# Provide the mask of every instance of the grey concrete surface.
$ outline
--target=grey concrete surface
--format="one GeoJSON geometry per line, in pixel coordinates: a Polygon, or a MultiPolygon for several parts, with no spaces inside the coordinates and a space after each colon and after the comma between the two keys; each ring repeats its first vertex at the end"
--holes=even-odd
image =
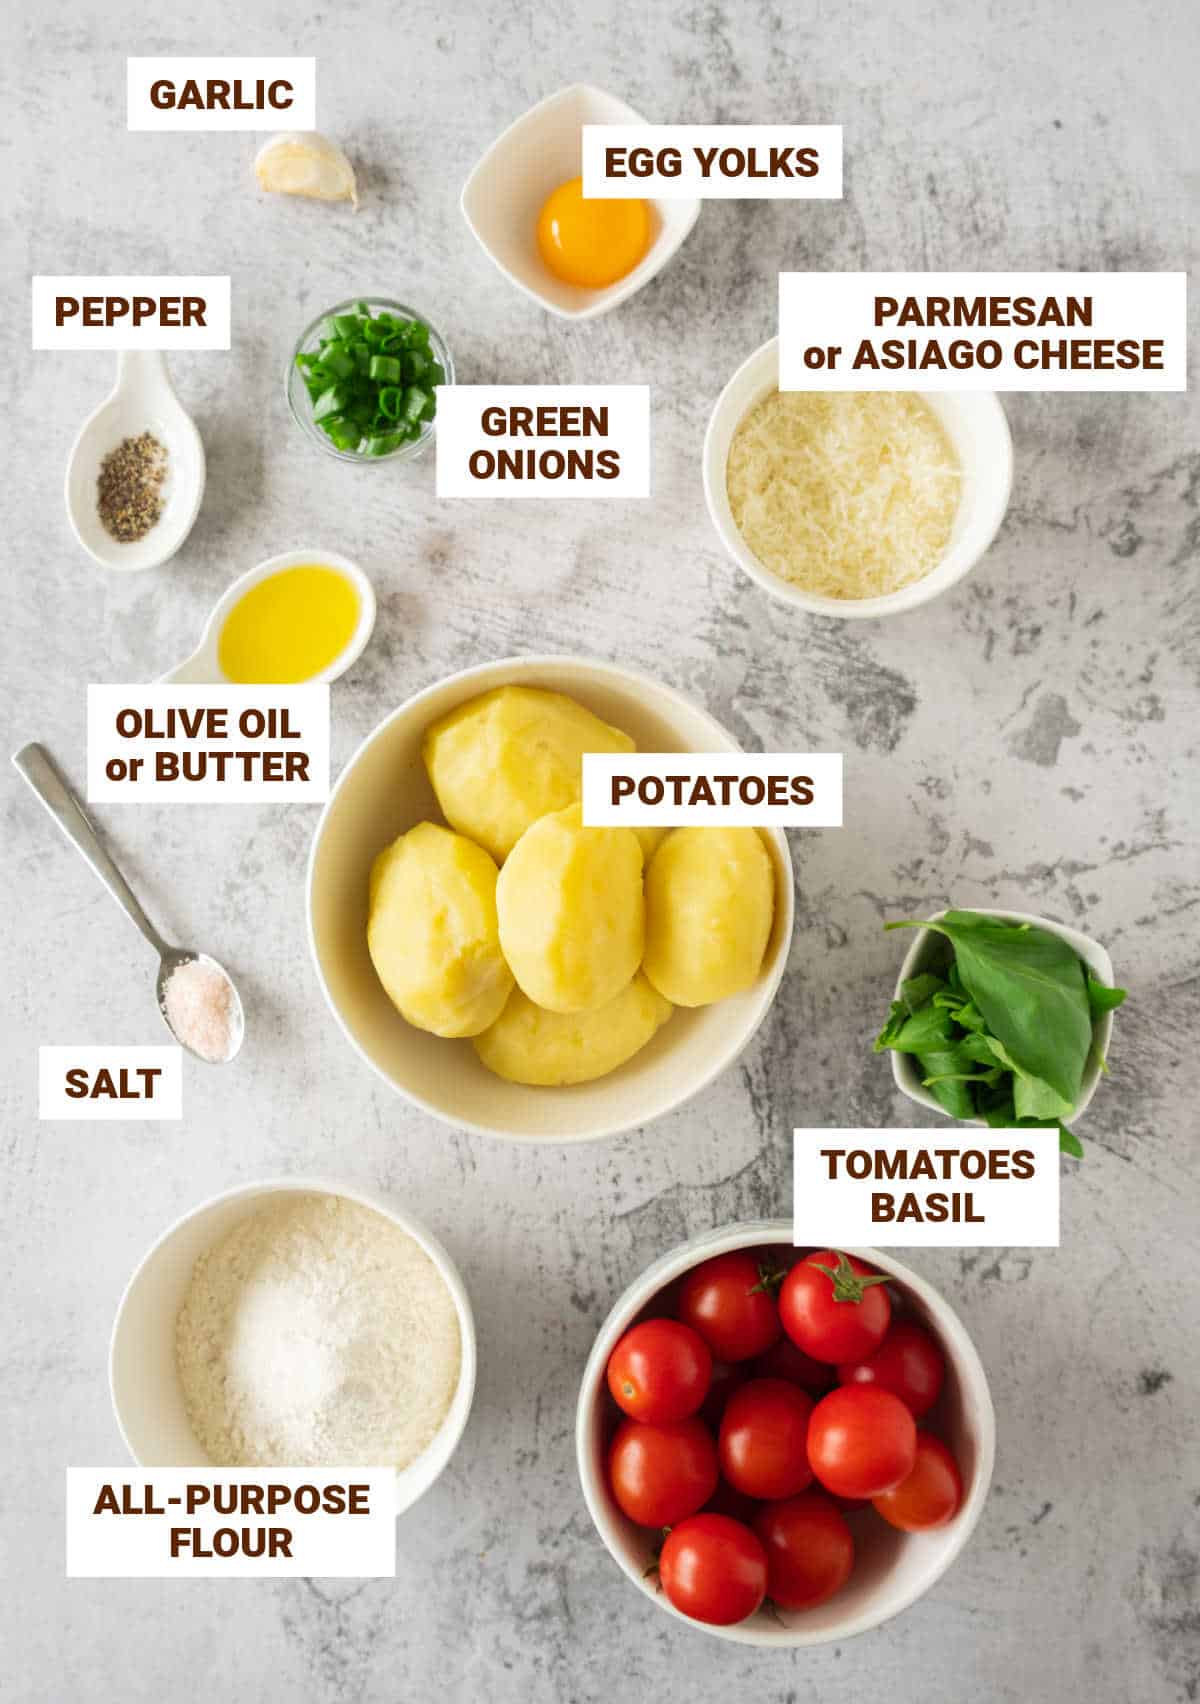
{"type": "Polygon", "coordinates": [[[11,343],[5,386],[7,599],[0,668],[9,746],[40,736],[81,783],[87,682],[149,680],[187,653],[216,594],[237,571],[302,540],[326,540],[367,564],[382,600],[374,644],[333,696],[335,765],[397,701],[451,669],[517,651],[577,649],[641,665],[700,698],[749,746],[845,751],[847,827],[795,838],[799,916],[790,970],[770,1022],[702,1103],[622,1140],[582,1149],[508,1147],[445,1130],[388,1093],[361,1068],[323,1008],[305,950],[302,876],[316,808],[114,808],[98,813],[163,927],[228,961],[245,989],[250,1034],[235,1070],[187,1069],[181,1126],[38,1124],[34,1092],[38,1043],[159,1041],[148,960],[125,922],[4,765],[5,1111],[1,1250],[2,1697],[26,1704],[258,1701],[729,1699],[1041,1704],[1063,1697],[1170,1704],[1200,1695],[1196,1066],[1197,978],[1198,411],[1187,396],[1011,396],[1017,477],[1008,524],[986,560],[951,596],[892,624],[802,620],[769,603],[722,557],[703,511],[698,452],[710,405],[731,369],[771,331],[779,268],[1179,268],[1195,262],[1197,11],[1184,0],[867,4],[528,5],[212,5],[194,16],[92,1],[5,17],[2,62],[11,343]],[[899,956],[881,921],[953,902],[1007,904],[1071,920],[1106,943],[1133,998],[1118,1019],[1111,1074],[1083,1125],[1088,1157],[1064,1168],[1062,1250],[914,1253],[963,1315],[989,1369],[1001,1428],[995,1487],[976,1538],[943,1583],[895,1623],[841,1647],[774,1655],[718,1644],[639,1602],[595,1537],[578,1491],[571,1446],[575,1385],[594,1331],[619,1289],[668,1245],[707,1226],[788,1209],[791,1125],[921,1123],[869,1049],[899,956]],[[64,1580],[64,1467],[122,1460],[105,1385],[106,1336],[122,1285],[146,1245],[176,1213],[234,1181],[305,1169],[388,1190],[441,1231],[474,1290],[483,1357],[475,1413],[452,1469],[400,1527],[397,1579],[383,1582],[109,1583],[64,1580]],[[463,176],[496,132],[540,95],[580,78],[613,88],[653,118],[692,121],[822,120],[846,125],[845,202],[711,204],[671,268],[618,314],[572,330],[517,296],[479,254],[456,208],[463,176]],[[329,301],[375,287],[424,307],[448,335],[467,381],[648,381],[653,387],[655,494],[649,504],[437,504],[431,466],[354,472],[316,455],[286,418],[280,378],[296,330],[329,301]],[[111,384],[110,357],[28,352],[29,273],[230,272],[236,313],[233,350],[173,362],[208,449],[209,489],[192,540],[172,566],[138,578],[105,578],[72,544],[60,493],[75,426],[111,384]],[[123,56],[196,50],[317,54],[319,121],[352,151],[365,181],[360,214],[260,197],[249,175],[255,137],[126,133],[123,56]]]}

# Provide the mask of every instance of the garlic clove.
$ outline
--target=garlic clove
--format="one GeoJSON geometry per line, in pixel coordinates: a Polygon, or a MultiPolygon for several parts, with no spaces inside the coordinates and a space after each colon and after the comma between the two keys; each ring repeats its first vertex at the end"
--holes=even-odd
{"type": "Polygon", "coordinates": [[[293,132],[274,136],[263,145],[255,159],[255,172],[259,185],[264,190],[328,201],[350,200],[356,209],[358,202],[355,172],[350,160],[338,144],[317,132],[293,132]]]}

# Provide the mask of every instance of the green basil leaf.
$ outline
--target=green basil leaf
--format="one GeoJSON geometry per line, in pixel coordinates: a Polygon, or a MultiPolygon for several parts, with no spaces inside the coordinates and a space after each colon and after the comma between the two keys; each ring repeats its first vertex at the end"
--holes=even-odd
{"type": "Polygon", "coordinates": [[[950,1042],[952,1034],[950,1016],[930,1003],[914,1014],[906,1014],[903,1023],[893,1029],[890,1021],[884,1032],[892,1031],[884,1045],[894,1050],[919,1055],[931,1046],[935,1048],[950,1042]]]}
{"type": "MultiPolygon", "coordinates": [[[[940,1045],[932,1044],[917,1055],[917,1063],[923,1082],[941,1105],[955,1118],[969,1120],[976,1116],[972,1085],[981,1080],[974,1067],[976,1063],[964,1049],[962,1042],[950,1040],[940,1045]]],[[[915,1024],[918,1018],[909,1021],[915,1024]]]]}
{"type": "Polygon", "coordinates": [[[1076,1103],[1092,1039],[1092,1017],[1083,966],[1076,953],[1061,937],[1029,925],[1015,925],[976,913],[951,911],[937,921],[907,925],[927,928],[951,940],[962,985],[985,1021],[989,1032],[1002,1042],[1017,1069],[1048,1084],[1069,1107],[1076,1103]]]}
{"type": "Polygon", "coordinates": [[[941,976],[933,973],[923,973],[906,981],[901,985],[901,998],[909,1013],[914,1014],[946,989],[945,979],[941,976]]]}
{"type": "Polygon", "coordinates": [[[894,1037],[901,1030],[911,1015],[902,1001],[892,1001],[888,1018],[875,1040],[873,1046],[876,1053],[892,1046],[894,1037]]]}
{"type": "Polygon", "coordinates": [[[1057,1121],[1070,1116],[1073,1110],[1073,1104],[1067,1102],[1049,1085],[1039,1079],[1018,1073],[1014,1080],[1014,1108],[1019,1119],[1027,1118],[1040,1120],[1057,1121]]]}
{"type": "Polygon", "coordinates": [[[1059,1132],[1059,1150],[1077,1158],[1083,1158],[1083,1147],[1079,1140],[1060,1120],[1053,1118],[1018,1117],[1010,1101],[990,1109],[983,1114],[990,1127],[1024,1128],[1057,1128],[1059,1132]]]}
{"type": "Polygon", "coordinates": [[[1070,1116],[1074,1106],[1065,1102],[1049,1084],[1022,1071],[1015,1064],[1001,1042],[988,1034],[980,1033],[971,1037],[965,1048],[973,1042],[977,1050],[975,1057],[993,1059],[1007,1072],[1011,1074],[1013,1107],[1016,1118],[1053,1121],[1070,1116]]]}
{"type": "Polygon", "coordinates": [[[1127,996],[1127,990],[1105,985],[1089,970],[1087,980],[1087,993],[1090,1009],[1093,1015],[1100,1015],[1115,1009],[1123,1003],[1127,996]]]}

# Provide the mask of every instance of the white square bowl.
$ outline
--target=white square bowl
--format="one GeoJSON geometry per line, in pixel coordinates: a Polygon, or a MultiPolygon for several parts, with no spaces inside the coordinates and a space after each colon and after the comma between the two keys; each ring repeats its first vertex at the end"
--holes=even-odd
{"type": "Polygon", "coordinates": [[[700,212],[699,200],[649,200],[653,232],[651,245],[642,261],[626,277],[602,289],[585,289],[554,278],[541,259],[536,241],[537,216],[553,189],[582,173],[582,125],[587,124],[639,125],[648,122],[623,101],[595,87],[578,83],[552,94],[521,116],[491,145],[465,182],[460,204],[468,226],[494,265],[522,292],[554,315],[576,322],[598,317],[632,296],[669,262],[690,232],[700,212]]]}
{"type": "MultiPolygon", "coordinates": [[[[996,917],[1013,924],[1029,924],[1064,939],[1101,983],[1112,987],[1114,980],[1113,962],[1104,947],[1082,933],[1047,918],[1005,909],[970,907],[980,915],[996,917]]],[[[1088,1106],[1100,1081],[1111,1040],[1113,1021],[1112,1009],[1093,1017],[1093,1043],[1081,1080],[1079,1096],[1068,1123],[1074,1127],[1088,1106]]],[[[893,998],[899,1001],[903,983],[935,965],[946,939],[927,928],[918,929],[900,970],[893,998]]],[[[945,1117],[952,1116],[923,1085],[914,1055],[889,1050],[895,1084],[909,1099],[945,1117]]],[[[927,921],[933,924],[946,915],[945,910],[934,913],[927,921]]],[[[981,1125],[986,1121],[976,1118],[965,1122],[981,1125]]]]}

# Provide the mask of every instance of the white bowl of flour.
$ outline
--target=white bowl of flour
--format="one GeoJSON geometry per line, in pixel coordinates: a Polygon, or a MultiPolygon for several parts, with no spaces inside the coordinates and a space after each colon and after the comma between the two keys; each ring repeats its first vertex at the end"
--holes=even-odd
{"type": "Polygon", "coordinates": [[[110,1347],[110,1386],[117,1423],[132,1457],[142,1466],[397,1466],[396,1513],[409,1509],[445,1468],[465,1429],[475,1385],[476,1347],[472,1309],[459,1273],[441,1245],[424,1227],[377,1196],[301,1177],[240,1186],[193,1209],[161,1235],[135,1271],[118,1307],[110,1347]]]}

